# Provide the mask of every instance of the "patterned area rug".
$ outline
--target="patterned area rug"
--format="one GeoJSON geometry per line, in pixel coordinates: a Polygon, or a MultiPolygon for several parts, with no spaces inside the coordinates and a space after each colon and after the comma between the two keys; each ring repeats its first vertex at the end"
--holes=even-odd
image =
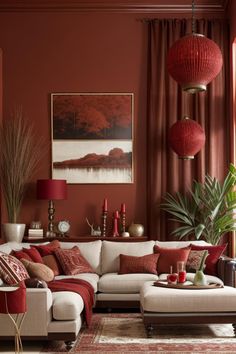
{"type": "MultiPolygon", "coordinates": [[[[69,353],[93,354],[97,353],[110,354],[134,354],[143,353],[148,354],[159,353],[177,353],[182,354],[199,353],[210,353],[231,354],[236,353],[236,339],[234,336],[232,325],[202,325],[164,326],[158,327],[154,333],[152,338],[147,338],[142,319],[140,314],[115,314],[94,314],[92,323],[89,329],[84,327],[81,331],[74,346],[69,353]]],[[[61,353],[66,352],[65,345],[61,342],[52,342],[46,346],[42,352],[61,353]]]]}

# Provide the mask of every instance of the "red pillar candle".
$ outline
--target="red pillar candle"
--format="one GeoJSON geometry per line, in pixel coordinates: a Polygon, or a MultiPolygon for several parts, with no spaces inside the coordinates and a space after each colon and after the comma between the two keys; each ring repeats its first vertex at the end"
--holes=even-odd
{"type": "Polygon", "coordinates": [[[113,218],[113,237],[119,236],[118,227],[118,225],[119,213],[117,209],[114,213],[113,218]]]}
{"type": "Polygon", "coordinates": [[[103,211],[106,212],[108,211],[108,207],[107,198],[104,199],[103,207],[103,211]]]}
{"type": "Polygon", "coordinates": [[[121,213],[125,213],[126,212],[126,208],[125,203],[122,203],[121,206],[121,213]]]}

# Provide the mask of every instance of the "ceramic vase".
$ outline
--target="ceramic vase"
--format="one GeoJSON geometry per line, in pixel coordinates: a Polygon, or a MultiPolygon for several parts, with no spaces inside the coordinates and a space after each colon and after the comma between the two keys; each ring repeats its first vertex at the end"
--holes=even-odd
{"type": "Polygon", "coordinates": [[[3,223],[2,226],[3,237],[6,242],[14,241],[20,243],[22,242],[24,235],[26,225],[25,224],[11,223],[3,223]]]}
{"type": "Polygon", "coordinates": [[[144,232],[144,228],[143,225],[139,224],[137,224],[133,223],[129,226],[128,231],[131,237],[139,237],[143,236],[144,232]]]}

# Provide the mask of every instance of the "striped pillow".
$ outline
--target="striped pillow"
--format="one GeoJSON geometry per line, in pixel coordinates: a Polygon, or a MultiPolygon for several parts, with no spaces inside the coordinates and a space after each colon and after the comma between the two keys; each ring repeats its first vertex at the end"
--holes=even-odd
{"type": "Polygon", "coordinates": [[[12,256],[2,252],[0,252],[0,276],[5,283],[9,285],[13,285],[18,283],[24,280],[25,279],[30,278],[28,273],[24,265],[16,258],[12,256]]]}

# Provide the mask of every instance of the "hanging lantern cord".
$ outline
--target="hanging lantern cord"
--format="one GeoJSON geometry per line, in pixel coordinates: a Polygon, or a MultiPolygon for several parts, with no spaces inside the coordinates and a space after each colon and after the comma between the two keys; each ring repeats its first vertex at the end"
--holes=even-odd
{"type": "Polygon", "coordinates": [[[196,33],[196,23],[194,14],[195,10],[195,2],[196,1],[192,0],[192,34],[196,33]]]}

